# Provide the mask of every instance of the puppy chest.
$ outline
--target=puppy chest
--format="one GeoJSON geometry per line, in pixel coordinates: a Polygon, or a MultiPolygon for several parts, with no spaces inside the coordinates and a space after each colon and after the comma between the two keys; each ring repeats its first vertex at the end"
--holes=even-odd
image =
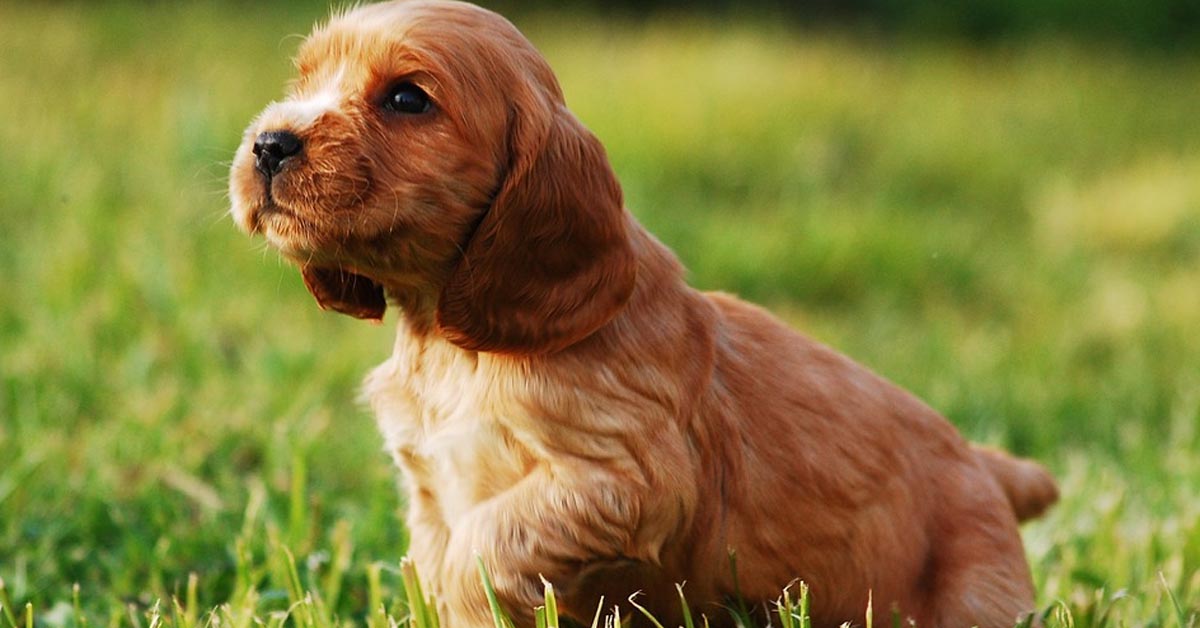
{"type": "Polygon", "coordinates": [[[505,415],[519,411],[518,404],[508,403],[500,393],[485,386],[474,388],[471,373],[457,374],[426,370],[388,369],[386,381],[379,381],[379,371],[385,369],[386,364],[368,379],[368,390],[387,449],[406,476],[410,489],[435,502],[443,520],[450,525],[480,503],[509,489],[524,477],[535,464],[529,449],[506,427],[505,415]]]}

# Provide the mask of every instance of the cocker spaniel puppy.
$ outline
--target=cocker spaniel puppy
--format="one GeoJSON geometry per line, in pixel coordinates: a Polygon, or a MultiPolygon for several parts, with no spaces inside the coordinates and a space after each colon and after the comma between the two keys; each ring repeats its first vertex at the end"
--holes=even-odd
{"type": "Polygon", "coordinates": [[[389,450],[407,481],[412,557],[438,603],[446,628],[478,628],[492,623],[474,559],[479,554],[493,576],[500,601],[518,622],[528,626],[541,594],[540,574],[556,586],[564,614],[588,623],[602,594],[610,604],[644,590],[643,601],[666,621],[678,620],[674,583],[686,581],[689,600],[719,619],[718,605],[736,591],[727,552],[736,551],[740,593],[750,602],[772,601],[796,578],[810,583],[815,626],[862,620],[869,593],[882,613],[894,608],[923,627],[1008,626],[1033,608],[1033,589],[1017,525],[1056,500],[1055,482],[1036,464],[968,444],[947,421],[920,401],[836,352],[790,329],[764,310],[730,296],[690,289],[676,256],[633,220],[601,144],[568,110],[550,66],[513,25],[494,13],[461,2],[415,0],[358,7],[317,28],[297,53],[298,76],[283,101],[269,105],[247,129],[231,172],[232,215],[245,231],[259,233],[297,265],[320,307],[379,321],[390,303],[400,311],[394,354],[371,373],[365,385],[389,450]]]}

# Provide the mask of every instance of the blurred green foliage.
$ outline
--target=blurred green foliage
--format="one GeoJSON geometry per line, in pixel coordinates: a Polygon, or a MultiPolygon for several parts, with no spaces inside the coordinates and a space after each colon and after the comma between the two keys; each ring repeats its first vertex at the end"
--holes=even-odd
{"type": "Polygon", "coordinates": [[[960,36],[975,40],[992,40],[1033,35],[1072,36],[1091,40],[1095,43],[1110,41],[1142,47],[1170,48],[1194,46],[1200,42],[1200,4],[1192,0],[1148,0],[1144,1],[1108,0],[968,0],[957,2],[942,2],[935,0],[851,0],[849,7],[857,6],[864,18],[887,28],[924,33],[936,33],[960,36]]]}
{"type": "Polygon", "coordinates": [[[890,36],[930,36],[986,43],[1050,36],[1150,49],[1188,49],[1200,44],[1200,4],[1194,0],[964,0],[950,2],[939,0],[567,0],[496,0],[487,4],[508,12],[567,7],[598,13],[619,12],[631,17],[644,17],[662,13],[699,12],[718,17],[772,16],[802,27],[847,27],[890,36]]]}

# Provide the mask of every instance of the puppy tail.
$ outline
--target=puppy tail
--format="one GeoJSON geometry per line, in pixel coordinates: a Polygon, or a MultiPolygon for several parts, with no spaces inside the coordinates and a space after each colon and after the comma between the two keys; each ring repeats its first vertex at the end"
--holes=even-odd
{"type": "Polygon", "coordinates": [[[977,445],[973,445],[973,449],[980,460],[1001,486],[1009,501],[1019,521],[1025,521],[1039,516],[1058,500],[1059,494],[1056,482],[1045,468],[1030,460],[1017,458],[997,449],[977,445]]]}

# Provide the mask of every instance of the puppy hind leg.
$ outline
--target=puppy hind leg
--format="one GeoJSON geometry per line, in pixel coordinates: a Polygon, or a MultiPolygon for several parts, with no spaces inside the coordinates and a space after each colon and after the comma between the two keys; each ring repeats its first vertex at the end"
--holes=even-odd
{"type": "Polygon", "coordinates": [[[935,548],[935,571],[929,584],[926,625],[936,628],[962,628],[973,626],[980,628],[1010,628],[1034,609],[1034,593],[1030,574],[1019,539],[1013,529],[1013,539],[1003,538],[1008,535],[977,529],[960,535],[942,546],[935,548]]]}

